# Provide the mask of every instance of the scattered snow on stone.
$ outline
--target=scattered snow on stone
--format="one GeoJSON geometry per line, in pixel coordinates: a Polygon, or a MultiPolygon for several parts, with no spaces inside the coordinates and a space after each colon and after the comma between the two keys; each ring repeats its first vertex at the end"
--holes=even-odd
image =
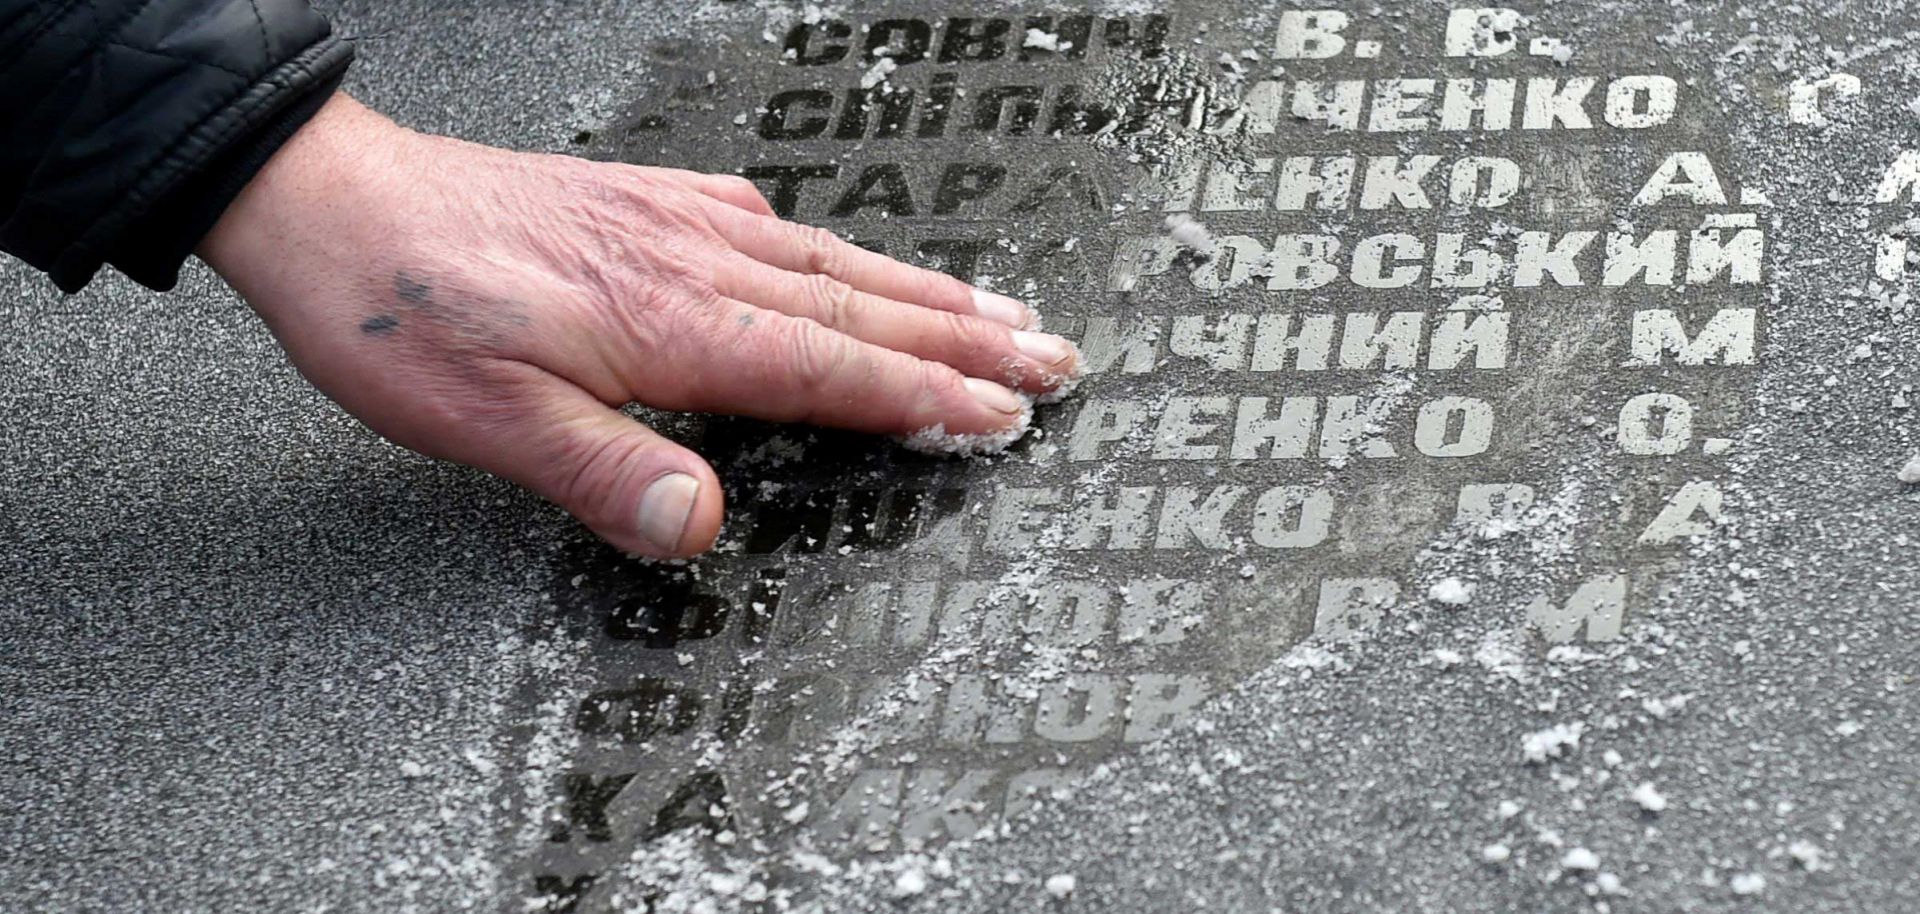
{"type": "Polygon", "coordinates": [[[1176,213],[1165,218],[1164,227],[1169,237],[1176,243],[1204,254],[1210,254],[1214,246],[1213,237],[1204,225],[1184,214],[1176,213]]]}
{"type": "Polygon", "coordinates": [[[897,874],[893,887],[893,893],[895,897],[905,898],[919,895],[926,891],[928,884],[926,874],[917,868],[907,868],[897,874]]]}
{"type": "Polygon", "coordinates": [[[1656,813],[1664,811],[1668,805],[1668,799],[1657,790],[1651,782],[1641,784],[1633,790],[1630,796],[1633,802],[1646,811],[1656,813]]]}
{"type": "Polygon", "coordinates": [[[1071,874],[1055,874],[1046,879],[1044,885],[1047,892],[1055,898],[1064,899],[1072,895],[1077,890],[1077,878],[1071,874]]]}
{"type": "Polygon", "coordinates": [[[1496,843],[1484,847],[1481,851],[1481,858],[1485,863],[1495,864],[1506,863],[1511,857],[1511,850],[1506,844],[1496,843]]]}
{"type": "Polygon", "coordinates": [[[1023,42],[1023,47],[1028,48],[1040,49],[1055,52],[1062,52],[1072,48],[1072,42],[1062,41],[1057,34],[1049,32],[1036,28],[1027,28],[1023,42]]]}
{"type": "Polygon", "coordinates": [[[1809,871],[1816,871],[1823,868],[1822,856],[1823,852],[1818,846],[1802,838],[1793,842],[1787,849],[1788,853],[1800,866],[1809,871]]]}
{"type": "Polygon", "coordinates": [[[1478,643],[1472,656],[1477,664],[1489,671],[1518,683],[1527,683],[1531,677],[1527,667],[1526,657],[1516,645],[1525,643],[1527,635],[1523,632],[1502,629],[1486,633],[1478,643]]]}
{"type": "Polygon", "coordinates": [[[873,64],[862,76],[860,82],[861,88],[869,90],[885,82],[888,78],[898,67],[898,63],[890,57],[879,57],[873,64]]]}
{"type": "Polygon", "coordinates": [[[1596,871],[1600,864],[1598,856],[1592,851],[1584,847],[1577,846],[1568,850],[1561,859],[1561,866],[1565,869],[1573,871],[1596,871]]]}
{"type": "Polygon", "coordinates": [[[1733,876],[1729,881],[1729,887],[1734,894],[1745,896],[1758,895],[1766,889],[1766,880],[1763,874],[1752,872],[1745,872],[1733,876]]]}
{"type": "Polygon", "coordinates": [[[1527,735],[1523,740],[1522,751],[1527,763],[1540,764],[1551,758],[1558,758],[1566,748],[1577,746],[1585,728],[1584,722],[1577,721],[1569,723],[1556,725],[1527,735]]]}
{"type": "Polygon", "coordinates": [[[1473,590],[1472,586],[1455,577],[1447,577],[1433,584],[1428,591],[1428,597],[1432,601],[1451,606],[1463,606],[1471,601],[1473,590]]]}
{"type": "Polygon", "coordinates": [[[1683,709],[1691,698],[1689,694],[1680,694],[1663,699],[1655,698],[1650,698],[1642,700],[1642,708],[1657,719],[1665,719],[1673,713],[1683,709]]]}
{"type": "Polygon", "coordinates": [[[1896,478],[1903,484],[1912,485],[1920,483],[1920,453],[1912,457],[1897,471],[1896,478]]]}

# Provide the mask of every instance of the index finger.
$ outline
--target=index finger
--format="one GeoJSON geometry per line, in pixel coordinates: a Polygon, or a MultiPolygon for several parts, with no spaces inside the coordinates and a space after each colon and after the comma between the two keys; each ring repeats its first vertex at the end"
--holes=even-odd
{"type": "Polygon", "coordinates": [[[695,380],[672,395],[659,390],[641,400],[658,408],[724,413],[784,422],[797,422],[912,438],[949,439],[949,450],[993,450],[1022,436],[1031,418],[1031,400],[989,380],[967,377],[953,368],[858,340],[805,318],[794,317],[724,299],[715,314],[713,346],[674,368],[695,380]]]}
{"type": "Polygon", "coordinates": [[[987,319],[1019,329],[1031,329],[1039,325],[1035,314],[1022,303],[1010,297],[981,290],[945,274],[913,266],[847,242],[827,230],[750,213],[731,207],[712,207],[708,214],[713,227],[738,251],[764,263],[791,272],[828,275],[860,291],[924,307],[987,319]]]}

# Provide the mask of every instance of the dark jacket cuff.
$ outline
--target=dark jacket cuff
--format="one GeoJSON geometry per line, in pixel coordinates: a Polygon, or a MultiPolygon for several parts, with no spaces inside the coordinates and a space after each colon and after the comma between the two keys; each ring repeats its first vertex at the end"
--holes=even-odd
{"type": "Polygon", "coordinates": [[[162,292],[174,288],[182,265],[238,195],[271,158],[315,114],[339,87],[343,73],[337,72],[302,92],[291,94],[277,110],[271,110],[259,127],[216,154],[211,160],[119,234],[105,254],[105,261],[140,284],[162,292]]]}
{"type": "Polygon", "coordinates": [[[354,49],[304,0],[0,0],[0,249],[44,271],[66,292],[79,291],[104,264],[115,263],[147,285],[162,289],[174,283],[180,264],[248,180],[336,87],[354,49]]]}

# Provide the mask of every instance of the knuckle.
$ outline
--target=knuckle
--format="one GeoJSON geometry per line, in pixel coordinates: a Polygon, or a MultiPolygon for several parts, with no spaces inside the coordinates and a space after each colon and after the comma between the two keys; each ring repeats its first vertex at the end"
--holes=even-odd
{"type": "Polygon", "coordinates": [[[799,389],[807,393],[816,393],[829,389],[845,368],[851,356],[850,339],[844,336],[827,330],[819,324],[806,320],[797,321],[787,340],[787,367],[790,376],[799,389]]]}
{"type": "Polygon", "coordinates": [[[964,311],[970,310],[972,306],[972,296],[971,287],[958,279],[936,271],[905,267],[914,271],[918,278],[917,285],[924,300],[930,304],[945,308],[964,311]]]}
{"type": "Polygon", "coordinates": [[[989,355],[1008,348],[1008,335],[1003,331],[997,331],[994,326],[977,318],[952,312],[939,311],[930,313],[938,315],[941,332],[950,349],[958,354],[973,355],[989,355]]]}
{"type": "Polygon", "coordinates": [[[556,454],[550,463],[556,474],[553,484],[553,500],[588,523],[597,522],[614,501],[622,483],[622,469],[632,463],[633,443],[616,437],[564,432],[556,436],[556,454]]]}
{"type": "Polygon", "coordinates": [[[970,403],[973,397],[964,389],[965,375],[953,367],[944,364],[922,361],[916,366],[917,376],[913,378],[912,388],[918,396],[918,402],[901,404],[903,409],[912,412],[917,410],[938,411],[943,404],[970,403]]]}
{"type": "Polygon", "coordinates": [[[845,268],[846,256],[842,241],[826,229],[815,226],[800,226],[796,234],[796,239],[806,271],[814,274],[840,275],[845,268]]]}
{"type": "Polygon", "coordinates": [[[874,387],[879,398],[864,407],[884,424],[907,430],[941,421],[940,417],[947,413],[946,404],[962,402],[966,396],[962,387],[963,375],[947,364],[912,357],[887,365],[888,377],[874,387]]]}
{"type": "Polygon", "coordinates": [[[806,291],[805,297],[815,314],[814,319],[824,326],[836,328],[846,328],[853,315],[854,290],[851,286],[826,274],[810,274],[804,280],[806,291]]]}

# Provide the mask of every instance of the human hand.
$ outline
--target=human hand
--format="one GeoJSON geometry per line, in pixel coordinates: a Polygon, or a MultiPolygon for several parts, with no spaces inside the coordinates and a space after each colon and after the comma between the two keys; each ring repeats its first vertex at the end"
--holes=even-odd
{"type": "Polygon", "coordinates": [[[745,179],[504,151],[405,129],[338,94],[260,171],[202,243],[198,252],[257,310],[307,379],[378,433],[420,453],[473,465],[515,481],[556,502],[618,548],[653,557],[690,556],[710,548],[721,525],[723,492],[705,460],[617,411],[628,402],[906,436],[938,426],[951,434],[1007,439],[1026,427],[1030,396],[1056,391],[1078,374],[1078,353],[1062,338],[1034,332],[1035,317],[1020,303],[849,245],[820,230],[780,221],[745,179]]]}

